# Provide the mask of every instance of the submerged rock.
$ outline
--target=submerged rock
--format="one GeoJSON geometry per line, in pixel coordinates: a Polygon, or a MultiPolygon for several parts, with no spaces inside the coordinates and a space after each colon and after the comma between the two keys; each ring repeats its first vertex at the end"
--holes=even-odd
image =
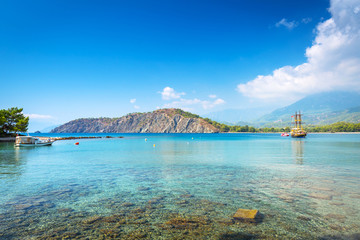
{"type": "Polygon", "coordinates": [[[166,222],[162,225],[162,228],[166,228],[183,229],[193,229],[197,228],[210,224],[209,218],[201,216],[196,216],[186,217],[178,216],[176,217],[171,219],[166,222]]]}
{"type": "Polygon", "coordinates": [[[243,209],[239,208],[233,216],[234,219],[242,221],[251,222],[257,222],[261,221],[261,215],[258,210],[254,209],[243,209]]]}
{"type": "Polygon", "coordinates": [[[87,224],[92,224],[97,221],[102,219],[102,217],[98,216],[93,216],[89,217],[83,220],[82,223],[87,224]]]}
{"type": "Polygon", "coordinates": [[[297,219],[305,221],[310,221],[311,219],[312,218],[302,215],[301,215],[297,217],[297,219]]]}
{"type": "Polygon", "coordinates": [[[352,194],[354,195],[350,195],[350,198],[360,199],[360,194],[352,194]]]}
{"type": "Polygon", "coordinates": [[[134,206],[134,204],[129,202],[126,202],[121,205],[121,206],[125,207],[129,207],[134,206]]]}
{"type": "Polygon", "coordinates": [[[285,195],[279,195],[278,198],[286,202],[291,203],[295,201],[295,198],[291,196],[285,195]]]}
{"type": "Polygon", "coordinates": [[[311,189],[319,191],[334,191],[332,189],[325,187],[324,187],[314,186],[316,187],[312,187],[311,189]]]}
{"type": "Polygon", "coordinates": [[[177,201],[176,204],[179,205],[184,205],[188,203],[188,201],[186,200],[179,200],[181,201],[177,201]]]}
{"type": "Polygon", "coordinates": [[[182,198],[191,198],[195,196],[191,194],[190,194],[183,194],[179,196],[182,198]]]}
{"type": "Polygon", "coordinates": [[[340,202],[331,202],[330,205],[339,206],[341,206],[346,205],[344,203],[340,202]]]}
{"type": "Polygon", "coordinates": [[[330,195],[328,195],[320,193],[310,193],[308,196],[312,198],[326,200],[332,200],[332,196],[330,195]]]}
{"type": "Polygon", "coordinates": [[[17,204],[19,205],[14,205],[14,208],[18,210],[23,210],[28,209],[34,206],[31,204],[17,204]]]}
{"type": "Polygon", "coordinates": [[[325,215],[324,218],[330,220],[334,220],[338,221],[343,222],[346,220],[346,216],[345,215],[337,214],[333,214],[332,213],[325,215]]]}

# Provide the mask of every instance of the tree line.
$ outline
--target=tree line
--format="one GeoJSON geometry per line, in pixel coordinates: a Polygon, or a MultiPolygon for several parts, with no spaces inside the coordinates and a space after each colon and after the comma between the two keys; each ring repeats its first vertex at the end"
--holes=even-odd
{"type": "Polygon", "coordinates": [[[360,123],[353,123],[341,122],[337,122],[329,125],[325,125],[319,126],[310,125],[306,127],[306,130],[310,132],[360,132],[360,123]]]}
{"type": "Polygon", "coordinates": [[[12,108],[5,109],[1,109],[0,112],[0,135],[1,137],[12,136],[16,135],[16,133],[21,132],[27,132],[29,120],[29,117],[25,117],[23,113],[22,114],[23,108],[12,107],[12,108]]]}
{"type": "MultiPolygon", "coordinates": [[[[264,127],[256,128],[248,125],[242,126],[232,126],[214,121],[208,118],[204,118],[204,120],[220,130],[220,132],[241,132],[264,133],[288,132],[292,131],[290,127],[286,127],[282,128],[278,127],[264,127]]],[[[304,130],[308,132],[360,132],[360,123],[337,122],[332,124],[319,126],[311,125],[304,126],[304,130]]]]}

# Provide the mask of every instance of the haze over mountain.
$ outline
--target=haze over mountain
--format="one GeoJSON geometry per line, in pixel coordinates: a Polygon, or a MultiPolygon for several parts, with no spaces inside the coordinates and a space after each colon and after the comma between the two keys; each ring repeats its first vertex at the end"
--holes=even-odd
{"type": "Polygon", "coordinates": [[[276,110],[256,120],[256,123],[261,124],[286,123],[291,121],[291,117],[297,110],[304,114],[303,118],[306,124],[328,124],[340,121],[355,122],[360,122],[360,94],[355,92],[327,92],[325,93],[321,93],[308,96],[288,106],[276,110]]]}
{"type": "Polygon", "coordinates": [[[309,95],[290,105],[270,111],[266,108],[238,109],[229,109],[210,113],[202,115],[203,116],[222,123],[229,123],[235,125],[245,125],[260,126],[264,125],[271,126],[278,126],[286,124],[290,124],[292,115],[297,111],[301,111],[304,115],[303,117],[307,124],[329,124],[340,121],[351,122],[360,122],[360,94],[356,92],[348,92],[336,91],[334,92],[328,92],[309,95]]]}
{"type": "Polygon", "coordinates": [[[207,114],[203,114],[202,116],[208,118],[212,119],[212,120],[224,123],[238,124],[241,125],[247,124],[254,121],[259,118],[265,114],[270,113],[268,112],[272,111],[267,108],[250,108],[246,109],[227,109],[220,111],[212,112],[207,114]]]}

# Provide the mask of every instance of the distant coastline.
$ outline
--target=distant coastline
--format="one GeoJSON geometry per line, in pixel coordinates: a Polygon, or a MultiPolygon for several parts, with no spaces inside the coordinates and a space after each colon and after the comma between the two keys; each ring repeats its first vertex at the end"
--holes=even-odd
{"type": "MultiPolygon", "coordinates": [[[[59,126],[51,131],[51,133],[228,133],[273,133],[290,132],[291,127],[255,127],[247,125],[240,126],[238,125],[229,125],[217,122],[207,118],[203,118],[198,115],[178,109],[172,108],[167,109],[160,109],[152,112],[142,113],[132,113],[119,118],[83,118],[74,120],[59,126]]],[[[321,132],[319,133],[330,132],[360,132],[360,123],[337,122],[329,125],[312,125],[304,126],[303,129],[309,133],[321,132]]]]}
{"type": "MultiPolygon", "coordinates": [[[[39,137],[37,138],[42,139],[61,140],[66,140],[85,139],[90,139],[111,138],[125,138],[122,136],[76,136],[64,137],[42,136],[33,136],[35,137],[39,137]]],[[[219,134],[280,134],[283,132],[219,132],[219,134]]],[[[355,134],[360,134],[360,132],[309,132],[307,133],[312,135],[323,134],[350,134],[357,135],[355,134]]],[[[0,137],[0,142],[15,142],[15,137],[0,137]]],[[[213,134],[211,133],[149,133],[150,134],[202,134],[213,134]]],[[[139,134],[144,135],[148,133],[145,133],[132,133],[135,134],[139,134]]],[[[97,134],[95,133],[82,133],[85,134],[97,134]]],[[[107,134],[114,134],[112,133],[104,133],[107,134]]],[[[115,133],[118,134],[123,134],[121,133],[115,133]]],[[[44,133],[47,134],[51,134],[49,133],[44,133]]],[[[55,133],[50,133],[53,134],[57,134],[55,133]]],[[[32,134],[34,133],[29,133],[32,134]]],[[[80,133],[75,133],[78,134],[80,133]]]]}

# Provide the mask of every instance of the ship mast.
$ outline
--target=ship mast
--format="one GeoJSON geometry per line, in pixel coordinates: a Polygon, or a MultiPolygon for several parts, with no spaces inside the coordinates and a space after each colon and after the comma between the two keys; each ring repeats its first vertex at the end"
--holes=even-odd
{"type": "Polygon", "coordinates": [[[298,114],[299,113],[295,112],[295,117],[294,121],[295,119],[294,125],[296,126],[294,126],[296,130],[298,127],[298,114]]]}
{"type": "Polygon", "coordinates": [[[298,119],[299,117],[298,121],[299,127],[302,131],[302,128],[301,121],[302,123],[301,118],[301,114],[299,110],[298,119]]]}

